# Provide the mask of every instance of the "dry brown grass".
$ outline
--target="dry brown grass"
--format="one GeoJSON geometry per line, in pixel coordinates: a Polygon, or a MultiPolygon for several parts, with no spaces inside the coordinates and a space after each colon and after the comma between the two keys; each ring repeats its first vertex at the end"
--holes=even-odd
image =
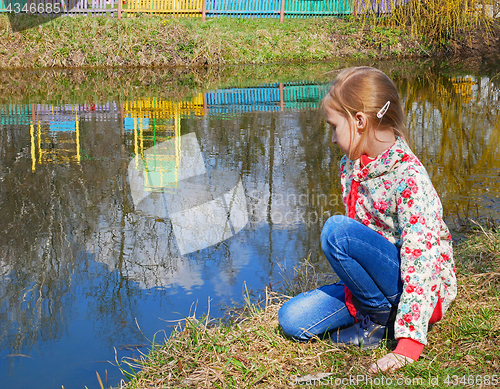
{"type": "MultiPolygon", "coordinates": [[[[246,298],[246,305],[238,311],[238,318],[231,324],[218,324],[206,318],[199,320],[191,317],[180,323],[164,346],[154,346],[153,351],[139,360],[122,362],[122,368],[131,367],[141,372],[131,375],[132,379],[129,383],[123,383],[121,388],[183,388],[188,387],[241,388],[245,387],[268,388],[287,388],[296,382],[315,387],[326,387],[348,377],[360,377],[364,380],[389,379],[394,383],[400,378],[407,388],[437,387],[430,379],[438,377],[440,386],[444,386],[446,377],[452,382],[454,374],[460,377],[474,377],[475,381],[500,373],[500,276],[498,244],[500,240],[500,232],[484,231],[470,236],[468,241],[457,246],[457,261],[459,268],[459,295],[442,321],[436,324],[428,336],[429,343],[419,361],[398,371],[375,376],[368,374],[367,369],[375,360],[389,351],[385,346],[372,351],[361,351],[356,348],[340,348],[325,340],[318,339],[308,343],[299,343],[286,339],[281,333],[278,323],[278,310],[287,297],[279,294],[267,292],[261,302],[252,303],[246,298]],[[480,268],[468,267],[473,258],[484,262],[481,272],[473,271],[480,268]]],[[[461,387],[493,387],[492,382],[471,385],[466,384],[461,387]]],[[[340,386],[347,388],[361,387],[359,383],[351,384],[343,382],[340,386]]],[[[307,267],[295,269],[301,278],[305,270],[310,271],[307,267]]]]}
{"type": "Polygon", "coordinates": [[[281,335],[278,324],[278,311],[286,297],[268,293],[263,309],[259,309],[254,305],[249,305],[237,321],[229,326],[220,325],[212,326],[209,321],[188,318],[176,329],[168,342],[163,346],[155,350],[139,363],[129,362],[133,367],[142,369],[133,384],[121,386],[139,388],[224,387],[242,388],[246,387],[283,388],[290,386],[295,377],[313,373],[331,373],[330,355],[335,354],[337,359],[345,361],[340,369],[335,369],[335,374],[366,374],[364,367],[371,359],[363,354],[346,349],[341,349],[324,340],[306,343],[293,342],[281,335]]]}

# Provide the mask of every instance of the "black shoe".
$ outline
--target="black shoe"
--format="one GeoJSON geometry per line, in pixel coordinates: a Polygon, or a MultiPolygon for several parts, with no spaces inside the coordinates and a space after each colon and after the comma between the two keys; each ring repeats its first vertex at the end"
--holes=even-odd
{"type": "Polygon", "coordinates": [[[331,334],[331,342],[339,344],[359,346],[363,350],[376,348],[385,340],[391,341],[394,340],[394,325],[393,312],[388,312],[383,311],[369,314],[358,312],[356,318],[362,320],[349,327],[337,330],[331,334]]]}

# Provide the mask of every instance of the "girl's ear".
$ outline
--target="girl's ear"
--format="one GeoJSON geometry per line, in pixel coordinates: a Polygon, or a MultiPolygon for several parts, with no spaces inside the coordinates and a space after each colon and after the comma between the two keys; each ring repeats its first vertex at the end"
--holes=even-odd
{"type": "Polygon", "coordinates": [[[362,112],[357,112],[354,118],[356,129],[359,133],[360,133],[364,132],[367,126],[368,120],[367,115],[362,112]]]}

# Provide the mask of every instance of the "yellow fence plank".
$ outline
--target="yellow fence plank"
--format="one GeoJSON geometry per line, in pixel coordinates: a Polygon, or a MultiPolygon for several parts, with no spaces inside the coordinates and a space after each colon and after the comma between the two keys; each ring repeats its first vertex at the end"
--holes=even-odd
{"type": "Polygon", "coordinates": [[[157,14],[169,14],[181,16],[201,17],[202,5],[202,0],[127,0],[124,11],[131,14],[139,12],[157,14]]]}

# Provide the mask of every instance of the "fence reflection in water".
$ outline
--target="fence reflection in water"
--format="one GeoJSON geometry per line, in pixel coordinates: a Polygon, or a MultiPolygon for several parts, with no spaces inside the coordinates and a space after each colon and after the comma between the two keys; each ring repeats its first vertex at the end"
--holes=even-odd
{"type": "MultiPolygon", "coordinates": [[[[272,218],[273,214],[299,210],[311,214],[324,205],[323,195],[338,191],[336,152],[328,148],[329,133],[326,127],[317,128],[309,122],[328,86],[303,83],[275,83],[248,88],[234,88],[203,93],[184,101],[172,101],[151,96],[131,101],[73,105],[52,105],[12,104],[0,106],[1,207],[2,211],[0,271],[4,281],[0,286],[0,314],[8,319],[0,323],[0,331],[8,336],[7,346],[11,351],[25,352],[47,338],[60,339],[66,330],[65,326],[72,314],[73,285],[91,285],[84,291],[92,297],[91,311],[106,323],[100,328],[102,339],[111,344],[130,317],[141,317],[138,302],[146,300],[144,288],[177,287],[190,294],[207,284],[205,253],[217,250],[193,245],[197,238],[206,245],[226,239],[220,248],[224,253],[215,265],[224,269],[217,286],[230,285],[241,271],[250,278],[248,258],[259,261],[265,256],[261,250],[270,250],[262,265],[270,273],[277,256],[293,255],[298,240],[313,241],[320,224],[304,226],[294,220],[272,218]],[[268,228],[272,232],[303,228],[306,238],[284,240],[284,245],[266,243],[263,234],[250,250],[233,256],[231,244],[244,232],[247,219],[249,228],[268,228]],[[190,212],[198,206],[209,208],[203,221],[219,226],[210,234],[190,212]],[[147,196],[156,196],[162,203],[135,196],[136,189],[147,196]],[[141,174],[143,180],[132,186],[130,176],[141,174]],[[178,214],[178,231],[167,217],[178,214]],[[217,177],[216,170],[232,170],[217,177]]],[[[457,206],[463,217],[469,204],[478,204],[480,215],[500,216],[497,194],[499,190],[500,115],[499,84],[493,78],[473,76],[452,77],[431,74],[424,76],[395,78],[405,103],[409,130],[415,151],[427,168],[444,203],[449,221],[457,206]]],[[[327,196],[330,211],[342,211],[342,204],[333,205],[327,196]]]]}

